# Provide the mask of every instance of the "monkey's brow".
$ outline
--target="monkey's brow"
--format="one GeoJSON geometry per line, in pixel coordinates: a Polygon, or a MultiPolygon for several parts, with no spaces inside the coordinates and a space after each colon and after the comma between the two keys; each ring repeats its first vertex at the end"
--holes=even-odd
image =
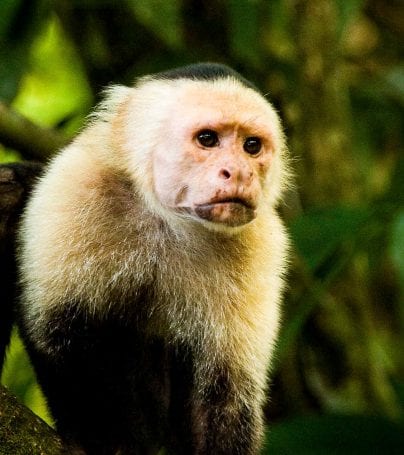
{"type": "Polygon", "coordinates": [[[239,127],[242,129],[251,131],[251,133],[269,136],[272,136],[272,132],[270,126],[270,124],[265,116],[261,114],[259,114],[246,118],[239,123],[239,127]]]}
{"type": "Polygon", "coordinates": [[[232,128],[237,127],[242,129],[256,131],[262,134],[264,133],[268,134],[270,133],[270,129],[267,121],[265,121],[265,116],[260,114],[243,118],[241,117],[243,116],[227,115],[224,113],[216,118],[208,117],[204,119],[199,118],[197,122],[193,123],[194,129],[205,128],[232,128]]]}

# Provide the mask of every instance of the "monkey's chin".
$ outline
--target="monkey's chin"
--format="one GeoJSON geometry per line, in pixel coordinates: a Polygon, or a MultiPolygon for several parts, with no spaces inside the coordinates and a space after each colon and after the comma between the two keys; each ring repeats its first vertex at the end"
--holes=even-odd
{"type": "Polygon", "coordinates": [[[233,201],[224,201],[222,202],[210,203],[197,205],[194,209],[195,214],[201,219],[207,221],[230,227],[239,227],[249,223],[255,219],[256,215],[256,209],[243,202],[233,201]]]}

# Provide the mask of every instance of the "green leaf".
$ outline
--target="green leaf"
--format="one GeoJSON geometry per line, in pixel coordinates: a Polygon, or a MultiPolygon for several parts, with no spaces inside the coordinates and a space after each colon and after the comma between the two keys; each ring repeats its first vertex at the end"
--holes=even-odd
{"type": "Polygon", "coordinates": [[[53,126],[61,123],[65,119],[70,119],[67,125],[71,128],[68,133],[74,132],[81,126],[84,115],[79,115],[86,112],[91,104],[91,92],[86,79],[84,70],[72,44],[62,28],[57,16],[52,16],[32,43],[30,53],[30,69],[22,79],[17,97],[13,100],[13,107],[26,117],[43,126],[53,126]],[[78,123],[71,122],[76,119],[78,123]]]}
{"type": "Polygon", "coordinates": [[[350,454],[361,455],[387,455],[402,454],[404,447],[404,426],[381,417],[358,415],[327,415],[321,416],[300,417],[270,428],[267,435],[267,447],[263,454],[274,455],[278,454],[287,455],[346,455],[350,454]]]}

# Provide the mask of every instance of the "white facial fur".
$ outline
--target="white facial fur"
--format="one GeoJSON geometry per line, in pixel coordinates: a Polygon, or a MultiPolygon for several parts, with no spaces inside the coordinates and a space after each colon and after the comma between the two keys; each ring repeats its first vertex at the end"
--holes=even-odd
{"type": "Polygon", "coordinates": [[[126,118],[124,135],[125,145],[129,159],[128,166],[149,197],[148,203],[162,216],[175,220],[190,216],[210,228],[231,231],[254,220],[259,213],[262,200],[274,204],[278,198],[285,176],[283,151],[285,147],[278,117],[271,105],[255,91],[244,86],[235,80],[228,79],[215,82],[180,80],[175,81],[147,80],[139,85],[124,111],[126,118]],[[198,132],[209,130],[216,132],[219,140],[216,147],[205,147],[198,142],[198,132]],[[262,144],[260,152],[255,155],[247,153],[243,148],[246,138],[259,138],[262,144]],[[148,129],[146,115],[154,119],[153,128],[148,129]],[[147,143],[141,144],[138,137],[147,138],[147,143]],[[131,118],[137,119],[131,124],[131,118]],[[146,150],[142,153],[143,145],[146,150]],[[139,116],[143,121],[139,123],[139,116]]]}

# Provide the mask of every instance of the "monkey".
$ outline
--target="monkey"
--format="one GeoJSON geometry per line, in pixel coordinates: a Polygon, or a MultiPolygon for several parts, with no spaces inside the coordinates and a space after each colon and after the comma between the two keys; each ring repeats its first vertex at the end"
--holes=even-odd
{"type": "Polygon", "coordinates": [[[194,455],[256,455],[262,446],[264,429],[263,412],[273,354],[279,328],[289,245],[286,229],[276,210],[290,178],[286,140],[278,113],[264,95],[250,82],[228,66],[216,63],[199,63],[138,78],[132,87],[115,85],[107,89],[105,97],[76,138],[52,158],[34,188],[22,216],[18,237],[18,263],[21,294],[18,306],[18,326],[60,435],[88,454],[157,454],[163,446],[168,453],[194,455]]]}

